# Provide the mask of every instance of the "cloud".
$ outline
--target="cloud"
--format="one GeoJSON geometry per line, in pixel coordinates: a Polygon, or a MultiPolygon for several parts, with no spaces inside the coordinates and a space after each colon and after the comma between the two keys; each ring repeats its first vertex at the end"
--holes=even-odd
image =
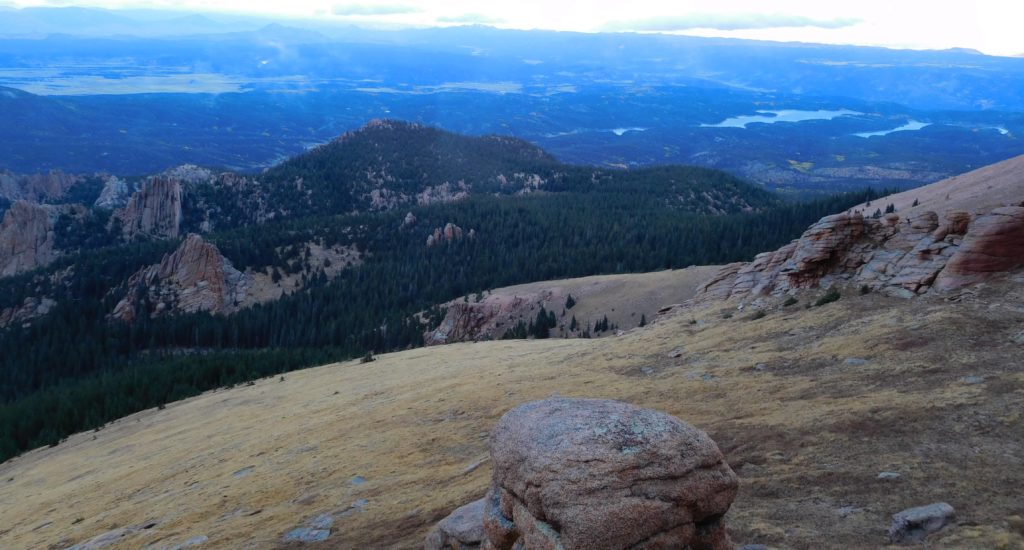
{"type": "Polygon", "coordinates": [[[464,13],[464,14],[452,16],[442,16],[437,18],[437,22],[444,23],[454,23],[473,24],[486,25],[503,23],[506,21],[504,18],[491,16],[479,13],[464,13]]]}
{"type": "Polygon", "coordinates": [[[679,16],[666,16],[610,22],[603,27],[606,31],[643,31],[666,32],[704,28],[722,30],[740,30],[788,27],[815,27],[829,29],[849,27],[861,22],[861,19],[851,18],[817,19],[796,15],[772,14],[749,14],[691,14],[679,16]]]}
{"type": "Polygon", "coordinates": [[[415,13],[422,11],[419,7],[401,4],[341,4],[335,5],[332,9],[332,14],[340,16],[380,16],[395,15],[415,13]]]}

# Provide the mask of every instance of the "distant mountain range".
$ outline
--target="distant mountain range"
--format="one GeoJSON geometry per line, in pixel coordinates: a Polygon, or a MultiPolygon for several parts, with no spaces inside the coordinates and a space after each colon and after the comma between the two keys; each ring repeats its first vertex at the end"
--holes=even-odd
{"type": "Polygon", "coordinates": [[[0,152],[0,168],[25,173],[52,170],[141,175],[188,163],[249,172],[261,170],[376,118],[402,118],[472,135],[511,134],[540,146],[565,162],[613,166],[689,164],[723,169],[770,188],[801,194],[864,187],[912,187],[1024,153],[1019,136],[1024,134],[1024,60],[986,56],[966,51],[912,51],[631,34],[589,34],[501,30],[485,27],[377,31],[295,20],[283,22],[173,12],[37,8],[6,11],[0,36],[0,152]]]}

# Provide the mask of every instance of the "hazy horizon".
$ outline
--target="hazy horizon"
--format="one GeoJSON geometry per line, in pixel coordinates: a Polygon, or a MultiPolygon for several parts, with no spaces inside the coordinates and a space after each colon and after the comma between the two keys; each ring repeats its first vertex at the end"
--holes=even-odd
{"type": "MultiPolygon", "coordinates": [[[[522,1],[511,7],[499,2],[471,2],[463,0],[434,0],[423,2],[335,2],[319,0],[300,0],[286,4],[245,2],[238,0],[197,1],[97,0],[90,2],[68,2],[64,0],[0,0],[0,8],[100,8],[137,17],[145,11],[157,11],[180,16],[192,14],[228,17],[247,17],[262,21],[329,26],[333,24],[375,29],[394,29],[482,25],[501,29],[566,31],[590,33],[609,32],[629,32],[876,47],[923,50],[968,49],[991,55],[1014,57],[1024,55],[1024,36],[1015,31],[1015,23],[1024,13],[1024,8],[993,1],[976,2],[969,6],[938,5],[920,1],[893,3],[866,1],[855,5],[789,0],[775,3],[767,12],[760,3],[749,0],[727,0],[717,3],[712,11],[695,2],[679,2],[668,8],[659,2],[641,0],[624,6],[604,0],[586,5],[522,1]]],[[[11,35],[19,32],[15,25],[0,33],[11,35]]]]}

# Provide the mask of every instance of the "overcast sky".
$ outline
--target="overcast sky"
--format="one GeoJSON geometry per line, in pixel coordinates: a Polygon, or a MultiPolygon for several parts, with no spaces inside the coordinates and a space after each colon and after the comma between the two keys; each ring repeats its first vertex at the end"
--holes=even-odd
{"type": "Polygon", "coordinates": [[[337,20],[375,26],[483,24],[506,28],[567,30],[588,32],[609,31],[636,31],[775,40],[940,49],[955,47],[971,48],[995,55],[1024,55],[1024,3],[1020,0],[978,0],[954,2],[946,0],[771,0],[718,0],[713,2],[681,0],[607,0],[585,1],[557,0],[527,0],[503,1],[471,0],[381,1],[307,0],[267,1],[235,0],[0,0],[0,6],[92,6],[112,8],[166,8],[191,11],[221,11],[337,20]]]}

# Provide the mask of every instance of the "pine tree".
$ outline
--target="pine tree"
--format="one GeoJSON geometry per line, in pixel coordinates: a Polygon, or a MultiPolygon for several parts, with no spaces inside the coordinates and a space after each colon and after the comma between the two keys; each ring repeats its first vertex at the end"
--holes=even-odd
{"type": "Polygon", "coordinates": [[[646,326],[647,323],[645,315],[642,314],[641,321],[640,319],[639,327],[643,327],[646,326]]]}

